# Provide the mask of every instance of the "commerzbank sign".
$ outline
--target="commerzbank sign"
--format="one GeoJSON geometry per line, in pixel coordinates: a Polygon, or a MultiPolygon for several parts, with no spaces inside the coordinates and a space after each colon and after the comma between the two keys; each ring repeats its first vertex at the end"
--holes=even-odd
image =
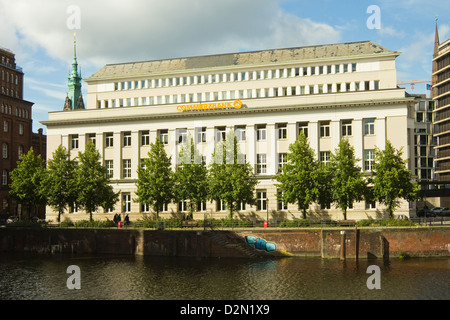
{"type": "Polygon", "coordinates": [[[183,111],[181,112],[190,111],[201,111],[227,109],[239,109],[243,107],[243,102],[239,99],[237,99],[233,102],[229,102],[207,103],[192,104],[186,105],[178,105],[177,107],[177,111],[183,111]]]}

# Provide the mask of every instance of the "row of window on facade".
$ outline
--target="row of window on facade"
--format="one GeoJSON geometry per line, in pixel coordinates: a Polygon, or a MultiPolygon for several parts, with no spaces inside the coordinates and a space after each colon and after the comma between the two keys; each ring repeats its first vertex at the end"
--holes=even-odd
{"type": "MultiPolygon", "coordinates": [[[[5,120],[3,122],[3,132],[6,133],[10,132],[10,122],[11,121],[5,120]]],[[[24,125],[20,123],[19,123],[17,127],[18,133],[19,135],[23,135],[24,133],[24,125]]]]}
{"type": "MultiPolygon", "coordinates": [[[[257,201],[255,207],[256,211],[268,211],[268,193],[266,189],[258,189],[256,192],[256,199],[257,201]]],[[[132,198],[131,193],[121,193],[121,206],[120,211],[123,213],[132,213],[132,198]]],[[[277,203],[276,209],[280,211],[288,210],[288,205],[282,199],[282,193],[278,190],[276,195],[277,203]]],[[[180,212],[186,212],[190,211],[188,201],[182,200],[177,203],[176,211],[180,212]]],[[[216,212],[225,212],[228,210],[226,202],[222,200],[217,200],[215,203],[215,208],[216,212]]],[[[200,201],[195,206],[195,211],[200,212],[204,212],[208,210],[207,205],[207,201],[200,201]]],[[[365,201],[365,209],[376,209],[376,201],[365,201]]],[[[239,211],[245,211],[251,208],[246,203],[240,202],[237,209],[239,211]]],[[[140,212],[147,213],[151,211],[150,205],[140,204],[140,212]]],[[[166,203],[160,207],[160,212],[169,212],[169,204],[166,203]]],[[[320,207],[323,210],[327,210],[331,209],[331,205],[324,205],[320,207]]],[[[77,212],[78,208],[74,205],[70,207],[70,212],[77,212]]],[[[348,209],[353,210],[353,205],[351,203],[348,209]]],[[[116,210],[109,210],[108,213],[114,212],[116,210]]]]}
{"type": "MultiPolygon", "coordinates": [[[[17,107],[14,108],[14,113],[16,117],[27,119],[29,119],[29,114],[28,110],[27,110],[17,107]]],[[[13,113],[12,114],[13,107],[10,105],[4,105],[2,102],[1,109],[1,113],[3,114],[7,114],[12,115],[13,113]]]]}
{"type": "Polygon", "coordinates": [[[6,81],[8,84],[9,82],[13,84],[18,85],[19,81],[18,76],[8,72],[5,73],[3,69],[1,74],[2,78],[2,81],[6,81]]]}
{"type": "Polygon", "coordinates": [[[211,101],[258,98],[292,96],[314,94],[332,93],[358,91],[371,90],[380,90],[380,80],[371,80],[373,81],[350,82],[330,84],[324,84],[283,87],[250,89],[242,90],[220,91],[213,92],[191,93],[157,96],[111,99],[111,107],[108,100],[97,101],[97,108],[119,107],[152,105],[171,104],[211,101]]]}
{"type": "Polygon", "coordinates": [[[356,72],[357,66],[356,62],[348,64],[338,64],[322,66],[295,67],[293,68],[282,68],[263,70],[232,72],[218,74],[214,73],[199,75],[159,78],[141,80],[117,82],[114,83],[114,90],[124,90],[143,89],[163,87],[169,87],[204,84],[221,83],[255,80],[275,79],[295,77],[320,75],[346,73],[351,72],[356,72]]]}
{"type": "MultiPolygon", "coordinates": [[[[10,148],[8,143],[3,143],[2,146],[2,158],[4,159],[8,159],[9,157],[9,150],[10,148]]],[[[17,149],[18,158],[20,158],[20,156],[24,154],[24,146],[22,145],[18,145],[18,151],[17,149]]]]}
{"type": "MultiPolygon", "coordinates": [[[[263,175],[268,174],[268,155],[265,153],[257,153],[256,156],[255,172],[259,175],[263,175]]],[[[363,164],[364,166],[363,170],[368,172],[372,171],[374,166],[375,160],[375,149],[365,149],[363,154],[364,160],[363,164]]],[[[132,176],[132,164],[131,159],[122,159],[121,168],[122,169],[121,176],[122,179],[130,179],[132,176]]],[[[114,176],[114,160],[105,160],[104,163],[107,170],[107,174],[108,178],[118,178],[114,176]]],[[[277,153],[278,172],[287,162],[287,153],[277,153]]],[[[329,163],[331,156],[331,151],[319,151],[319,157],[320,161],[324,163],[329,163]]],[[[143,159],[141,159],[139,167],[144,168],[143,163],[143,159]]],[[[202,156],[203,163],[206,163],[206,157],[202,156]]],[[[246,159],[245,154],[243,159],[246,159]]]]}
{"type": "MultiPolygon", "coordinates": [[[[319,138],[325,138],[331,137],[331,121],[319,121],[319,138]]],[[[353,136],[353,120],[341,120],[341,137],[353,136]]],[[[363,119],[363,132],[365,136],[375,134],[375,118],[363,119]]],[[[280,140],[288,140],[288,130],[287,123],[275,124],[276,130],[276,138],[280,140]]],[[[256,141],[267,141],[267,124],[255,125],[256,135],[256,141]]],[[[234,128],[235,135],[238,142],[243,142],[247,140],[246,125],[239,125],[234,128]]],[[[196,128],[195,143],[202,143],[207,141],[207,127],[196,128]]],[[[215,137],[215,142],[225,141],[227,128],[224,126],[214,127],[215,137]]],[[[182,129],[176,129],[176,143],[183,143],[187,141],[188,137],[188,130],[184,128],[182,129]]],[[[132,147],[132,136],[131,131],[121,132],[122,143],[121,147],[132,147]]],[[[150,130],[140,131],[140,146],[150,146],[150,130]]],[[[161,129],[157,131],[160,142],[167,145],[169,141],[169,129],[161,129]]],[[[297,138],[301,131],[308,138],[309,122],[300,122],[296,124],[297,128],[297,138]]],[[[112,132],[104,133],[104,140],[106,148],[114,146],[114,135],[112,132]]],[[[79,134],[70,135],[70,149],[79,149],[79,134]]],[[[96,144],[96,134],[92,133],[86,135],[88,141],[96,144]]]]}

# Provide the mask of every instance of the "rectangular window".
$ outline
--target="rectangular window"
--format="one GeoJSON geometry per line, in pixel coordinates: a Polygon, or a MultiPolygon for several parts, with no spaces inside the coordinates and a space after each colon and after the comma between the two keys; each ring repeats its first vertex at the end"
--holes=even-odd
{"type": "Polygon", "coordinates": [[[131,145],[131,132],[123,132],[123,147],[130,147],[131,145]]]}
{"type": "Polygon", "coordinates": [[[122,212],[125,213],[131,212],[131,194],[129,193],[123,193],[122,196],[122,212]]]}
{"type": "Polygon", "coordinates": [[[330,151],[322,151],[324,152],[320,152],[320,161],[325,164],[330,161],[331,153],[330,151]]]}
{"type": "Polygon", "coordinates": [[[283,197],[283,193],[279,190],[277,190],[277,206],[278,210],[287,210],[288,208],[287,203],[284,202],[283,197]]]}
{"type": "Polygon", "coordinates": [[[223,200],[218,200],[217,203],[217,211],[226,211],[227,209],[227,205],[225,201],[223,200]]]}
{"type": "Polygon", "coordinates": [[[375,82],[374,80],[374,90],[378,90],[381,88],[379,87],[380,81],[376,80],[375,82]]]}
{"type": "Polygon", "coordinates": [[[302,131],[303,133],[307,138],[308,136],[308,123],[306,122],[302,122],[297,124],[298,132],[298,134],[299,136],[302,131]]]}
{"type": "Polygon", "coordinates": [[[23,135],[24,133],[24,128],[23,124],[19,124],[18,128],[19,134],[19,135],[23,135]]]}
{"type": "Polygon", "coordinates": [[[113,145],[114,138],[113,137],[113,133],[106,133],[105,136],[105,146],[108,147],[113,147],[114,143],[113,145]]]}
{"type": "Polygon", "coordinates": [[[281,171],[283,166],[286,164],[287,164],[287,153],[279,153],[278,156],[278,170],[281,171]]]}
{"type": "Polygon", "coordinates": [[[201,201],[197,202],[197,211],[202,212],[206,211],[206,201],[201,201]]]}
{"type": "Polygon", "coordinates": [[[283,140],[287,139],[287,124],[285,123],[283,124],[278,124],[277,127],[278,135],[278,139],[283,140]]]}
{"type": "Polygon", "coordinates": [[[326,137],[330,137],[330,121],[322,121],[324,122],[320,122],[320,137],[322,138],[326,137]]]}
{"type": "Polygon", "coordinates": [[[215,130],[216,142],[225,141],[226,137],[226,128],[224,127],[216,127],[215,130]]]}
{"type": "Polygon", "coordinates": [[[364,170],[367,171],[372,171],[373,169],[374,164],[375,160],[375,151],[373,150],[364,150],[364,170]]]}
{"type": "Polygon", "coordinates": [[[78,149],[79,147],[79,136],[77,135],[72,135],[71,138],[71,149],[78,149]]]}
{"type": "Polygon", "coordinates": [[[267,173],[267,169],[266,154],[257,154],[257,174],[265,174],[267,173]]]}
{"type": "Polygon", "coordinates": [[[259,190],[255,193],[257,193],[257,210],[260,211],[267,210],[267,192],[264,190],[259,190]]]}
{"type": "Polygon", "coordinates": [[[160,212],[167,212],[168,210],[168,204],[166,203],[164,204],[162,204],[160,208],[160,212]]]}
{"type": "Polygon", "coordinates": [[[235,133],[237,141],[240,142],[246,141],[246,130],[245,126],[237,126],[235,130],[235,133]]]}
{"type": "Polygon", "coordinates": [[[182,200],[178,202],[178,211],[181,212],[185,212],[189,210],[187,205],[187,201],[186,200],[182,200]]]}
{"type": "Polygon", "coordinates": [[[352,134],[352,120],[343,120],[341,123],[341,133],[343,137],[346,136],[351,136],[352,134]]]}
{"type": "Polygon", "coordinates": [[[179,144],[184,143],[187,141],[187,129],[177,129],[177,140],[179,144]]]}
{"type": "Polygon", "coordinates": [[[141,204],[141,212],[146,213],[150,212],[150,205],[148,204],[141,204]]]}
{"type": "Polygon", "coordinates": [[[95,147],[96,143],[96,134],[94,133],[90,133],[92,134],[87,134],[87,143],[89,143],[90,142],[94,144],[95,147]]]}
{"type": "Polygon", "coordinates": [[[203,128],[197,128],[197,143],[206,142],[206,127],[201,127],[203,128]]]}
{"type": "Polygon", "coordinates": [[[7,185],[8,181],[8,174],[7,170],[3,170],[2,177],[2,185],[5,186],[7,185]]]}
{"type": "Polygon", "coordinates": [[[372,119],[364,119],[364,135],[373,135],[374,133],[374,131],[375,119],[371,118],[372,119]]]}
{"type": "Polygon", "coordinates": [[[164,130],[159,130],[159,138],[161,143],[165,145],[169,144],[168,143],[168,130],[166,129],[164,130]]]}
{"type": "Polygon", "coordinates": [[[126,159],[124,160],[123,161],[123,178],[131,178],[131,159],[126,159]]]}
{"type": "Polygon", "coordinates": [[[257,128],[257,141],[265,141],[266,139],[266,125],[259,125],[255,128],[257,128]]]}
{"type": "Polygon", "coordinates": [[[142,131],[141,134],[141,145],[144,146],[149,146],[150,144],[150,133],[147,129],[147,131],[142,131]]]}
{"type": "Polygon", "coordinates": [[[2,153],[3,159],[7,159],[8,157],[8,145],[7,143],[3,143],[2,146],[2,153]]]}
{"type": "Polygon", "coordinates": [[[107,170],[107,177],[109,178],[113,178],[113,172],[114,174],[113,167],[113,160],[105,160],[105,166],[107,170]]]}

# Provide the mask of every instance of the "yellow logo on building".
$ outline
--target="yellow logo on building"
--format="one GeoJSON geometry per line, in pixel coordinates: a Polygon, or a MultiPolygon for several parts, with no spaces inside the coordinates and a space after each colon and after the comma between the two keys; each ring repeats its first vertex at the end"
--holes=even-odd
{"type": "Polygon", "coordinates": [[[243,105],[242,101],[240,99],[236,99],[232,104],[232,102],[210,103],[197,104],[187,105],[178,105],[177,107],[177,111],[203,111],[207,110],[228,109],[240,109],[243,105]]]}

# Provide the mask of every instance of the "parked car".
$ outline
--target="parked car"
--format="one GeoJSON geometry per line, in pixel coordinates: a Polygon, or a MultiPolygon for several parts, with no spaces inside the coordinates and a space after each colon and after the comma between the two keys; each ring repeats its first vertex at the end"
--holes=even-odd
{"type": "Polygon", "coordinates": [[[450,215],[450,211],[449,208],[445,207],[434,207],[436,208],[432,208],[430,211],[434,213],[438,216],[445,216],[450,215]]]}
{"type": "Polygon", "coordinates": [[[420,217],[436,217],[436,213],[432,212],[430,209],[424,208],[426,209],[422,209],[417,212],[417,216],[420,217]]]}

